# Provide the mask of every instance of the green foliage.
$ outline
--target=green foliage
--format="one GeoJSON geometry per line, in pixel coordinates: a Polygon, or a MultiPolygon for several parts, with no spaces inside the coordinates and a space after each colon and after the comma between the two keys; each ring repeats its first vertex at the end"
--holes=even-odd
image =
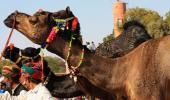
{"type": "Polygon", "coordinates": [[[166,25],[168,24],[164,23],[164,21],[160,19],[156,21],[151,21],[151,22],[147,24],[147,29],[149,33],[153,33],[149,35],[153,36],[151,37],[158,38],[167,34],[168,30],[166,27],[168,26],[166,25]]]}
{"type": "Polygon", "coordinates": [[[108,41],[112,39],[114,39],[114,29],[113,29],[111,34],[110,34],[103,38],[103,42],[108,41]]]}
{"type": "Polygon", "coordinates": [[[60,59],[56,57],[48,56],[46,56],[45,59],[46,61],[47,59],[48,65],[54,73],[58,73],[65,72],[65,69],[64,62],[60,59]]]}
{"type": "MultiPolygon", "coordinates": [[[[150,35],[154,38],[157,38],[167,34],[169,30],[169,27],[167,25],[167,21],[166,23],[163,19],[157,12],[143,8],[138,8],[139,7],[135,8],[132,8],[127,10],[125,16],[125,22],[128,21],[132,20],[136,20],[142,23],[146,28],[146,29],[150,35]]],[[[170,24],[170,21],[169,22],[170,24]]]]}
{"type": "Polygon", "coordinates": [[[125,22],[130,20],[134,20],[141,21],[141,19],[144,19],[142,17],[146,15],[147,15],[147,13],[146,9],[140,8],[136,7],[138,8],[131,8],[126,11],[125,18],[125,22]]]}
{"type": "Polygon", "coordinates": [[[103,42],[108,41],[114,38],[114,34],[111,34],[107,35],[107,36],[103,38],[103,42]]]}
{"type": "Polygon", "coordinates": [[[165,22],[167,22],[167,23],[170,27],[170,11],[166,13],[165,18],[165,22]]]}
{"type": "Polygon", "coordinates": [[[168,12],[167,12],[165,16],[164,23],[168,25],[167,26],[166,28],[169,28],[166,30],[168,30],[167,34],[170,34],[170,11],[168,12]]]}

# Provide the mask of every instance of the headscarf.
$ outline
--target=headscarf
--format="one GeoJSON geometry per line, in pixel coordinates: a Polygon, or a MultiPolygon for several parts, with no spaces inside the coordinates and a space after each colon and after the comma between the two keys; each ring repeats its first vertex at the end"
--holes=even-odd
{"type": "Polygon", "coordinates": [[[5,77],[9,77],[7,78],[11,77],[12,78],[20,76],[20,69],[17,65],[13,64],[14,65],[7,65],[3,66],[2,71],[2,75],[5,77]]]}
{"type": "Polygon", "coordinates": [[[26,63],[28,64],[23,64],[21,68],[21,75],[26,76],[24,77],[28,77],[35,80],[41,80],[42,78],[42,71],[41,64],[37,63],[26,63]]]}

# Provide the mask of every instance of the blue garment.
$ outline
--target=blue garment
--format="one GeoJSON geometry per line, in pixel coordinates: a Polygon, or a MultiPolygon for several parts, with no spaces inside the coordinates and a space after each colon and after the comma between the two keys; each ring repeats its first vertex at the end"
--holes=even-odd
{"type": "Polygon", "coordinates": [[[0,93],[5,93],[5,90],[0,89],[0,93]]]}

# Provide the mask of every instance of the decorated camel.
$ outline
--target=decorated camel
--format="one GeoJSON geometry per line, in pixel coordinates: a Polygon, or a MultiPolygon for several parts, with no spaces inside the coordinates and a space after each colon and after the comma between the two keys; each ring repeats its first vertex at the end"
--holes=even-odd
{"type": "MultiPolygon", "coordinates": [[[[94,96],[99,98],[103,100],[107,99],[108,100],[112,100],[114,99],[112,95],[109,94],[111,93],[106,92],[99,88],[97,88],[91,84],[88,80],[83,77],[81,77],[81,86],[80,84],[78,89],[77,86],[78,85],[74,83],[72,79],[70,79],[68,75],[67,75],[60,77],[55,77],[53,73],[50,78],[50,80],[53,80],[53,82],[51,81],[48,82],[47,87],[53,95],[53,96],[60,97],[70,97],[82,95],[82,91],[85,93],[86,94],[94,96]],[[57,84],[60,82],[60,88],[58,88],[59,86],[54,84],[57,84]],[[60,79],[63,78],[62,81],[57,79],[60,79]],[[57,83],[56,80],[60,81],[57,83]],[[82,90],[81,92],[80,89],[82,90]]],[[[12,50],[11,51],[9,47],[5,50],[5,58],[11,59],[11,60],[15,62],[20,66],[21,62],[17,62],[19,61],[16,59],[20,59],[19,51],[23,52],[23,56],[20,57],[24,57],[27,55],[29,57],[37,56],[37,52],[39,52],[39,51],[32,48],[33,49],[21,50],[19,48],[15,48],[12,50]],[[35,55],[34,54],[34,52],[36,52],[35,55]]],[[[33,20],[37,20],[35,18],[31,18],[31,23],[33,20]]],[[[39,17],[39,14],[35,14],[36,16],[38,15],[39,17]]],[[[26,58],[23,58],[21,61],[25,59],[26,58]]],[[[47,70],[46,72],[48,72],[47,70]]]]}
{"type": "MultiPolygon", "coordinates": [[[[133,48],[134,48],[143,42],[149,39],[150,39],[150,37],[147,33],[144,27],[139,23],[135,21],[132,21],[125,23],[123,33],[117,38],[113,40],[101,44],[97,49],[95,53],[99,55],[101,55],[103,51],[104,52],[102,56],[105,56],[110,57],[104,53],[107,52],[107,54],[112,53],[109,55],[116,57],[117,57],[117,53],[119,53],[123,54],[127,53],[126,51],[130,50],[133,48]],[[107,45],[111,45],[111,47],[109,48],[105,48],[110,46],[107,45]],[[123,44],[124,45],[120,47],[121,44],[123,44]],[[112,50],[114,51],[111,51],[112,50]],[[123,52],[124,51],[126,52],[123,52]]],[[[74,80],[70,79],[68,75],[59,76],[55,77],[53,73],[50,77],[50,80],[53,80],[53,82],[51,81],[48,82],[47,87],[53,95],[53,96],[63,98],[78,96],[82,95],[82,91],[84,91],[85,90],[80,91],[80,90],[73,81],[74,80]],[[60,84],[58,85],[53,85],[55,84],[60,84]],[[57,79],[58,83],[56,81],[57,79]]],[[[20,66],[21,62],[23,60],[24,60],[27,58],[34,58],[38,55],[40,50],[38,49],[31,48],[27,48],[24,50],[22,50],[16,47],[13,48],[15,49],[10,50],[9,46],[5,51],[5,55],[4,53],[5,58],[7,58],[15,62],[20,66]],[[19,55],[19,51],[21,51],[21,54],[24,56],[19,55]],[[20,59],[21,61],[19,61],[16,59],[20,59]],[[22,57],[24,58],[21,60],[21,56],[22,57]]],[[[108,95],[110,94],[103,92],[98,92],[99,93],[96,95],[100,95],[100,98],[103,99],[113,99],[113,97],[111,96],[108,95]]],[[[95,91],[93,90],[99,91],[95,89],[97,88],[91,88],[95,86],[90,85],[90,83],[84,79],[85,81],[83,82],[85,87],[86,88],[90,91],[95,91]],[[89,90],[90,89],[92,90],[89,90]]],[[[91,93],[86,93],[89,91],[85,91],[85,94],[90,94],[91,96],[91,93]]],[[[45,71],[48,72],[48,70],[45,71]]],[[[94,94],[93,96],[95,96],[94,94]]]]}
{"type": "MultiPolygon", "coordinates": [[[[63,76],[57,76],[55,80],[54,77],[55,79],[54,75],[52,75],[53,77],[49,79],[53,80],[49,82],[50,85],[47,84],[47,86],[50,91],[54,96],[62,98],[66,98],[71,97],[83,95],[82,94],[82,90],[84,92],[83,94],[90,95],[97,97],[103,100],[108,99],[108,100],[112,100],[114,99],[112,95],[109,94],[111,93],[106,92],[101,89],[94,86],[86,79],[83,77],[80,79],[82,80],[81,83],[82,83],[81,85],[77,84],[74,83],[72,79],[67,75],[63,76]],[[61,87],[59,89],[59,85],[54,85],[57,84],[58,84],[60,82],[61,87]],[[62,80],[58,80],[59,79],[60,79],[63,78],[62,80]],[[79,88],[77,88],[77,85],[78,85],[79,88]],[[57,79],[59,82],[57,83],[57,79]],[[80,90],[81,88],[81,92],[80,90]],[[64,82],[66,83],[63,83],[64,82]],[[51,87],[52,86],[54,87],[51,87]]],[[[17,48],[15,48],[15,51],[11,51],[7,47],[6,51],[10,51],[11,52],[4,53],[9,56],[4,58],[6,58],[13,57],[9,59],[13,60],[15,63],[17,59],[16,58],[20,57],[19,54],[19,49],[17,48]]],[[[33,55],[33,50],[30,54],[29,52],[30,55],[27,54],[27,56],[31,56],[32,53],[33,55]]],[[[26,50],[22,50],[20,51],[24,51],[26,50]]]]}
{"type": "MultiPolygon", "coordinates": [[[[122,57],[116,58],[113,59],[99,56],[91,52],[83,46],[81,40],[81,36],[79,32],[79,26],[76,22],[76,17],[68,10],[64,10],[54,13],[45,12],[37,13],[32,16],[22,13],[18,13],[16,17],[17,24],[16,24],[15,28],[29,38],[33,42],[38,44],[42,44],[42,43],[46,46],[48,50],[58,55],[67,61],[70,69],[71,75],[72,73],[76,79],[77,77],[77,84],[81,81],[80,77],[83,77],[87,79],[95,86],[115,95],[117,97],[126,97],[131,100],[169,100],[169,80],[170,76],[169,73],[170,62],[167,60],[170,58],[170,54],[168,52],[170,48],[170,44],[169,42],[170,36],[168,36],[158,39],[148,41],[142,44],[133,50],[129,53],[122,57]],[[55,29],[56,36],[53,35],[52,41],[47,40],[49,36],[51,30],[55,29]],[[58,25],[61,20],[67,22],[64,27],[58,25]],[[68,44],[72,44],[71,46],[68,44]]],[[[9,27],[12,27],[14,13],[5,20],[5,24],[9,27]]]]}

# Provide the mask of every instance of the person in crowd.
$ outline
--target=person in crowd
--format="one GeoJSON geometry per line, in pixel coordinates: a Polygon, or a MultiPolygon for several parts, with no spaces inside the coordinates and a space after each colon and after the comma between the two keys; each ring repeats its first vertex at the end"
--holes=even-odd
{"type": "Polygon", "coordinates": [[[18,96],[21,92],[25,92],[28,90],[19,82],[20,74],[20,69],[17,65],[13,64],[11,65],[6,65],[2,67],[2,70],[3,80],[1,80],[2,85],[4,83],[5,83],[8,91],[12,96],[18,96]]]}
{"type": "Polygon", "coordinates": [[[94,51],[95,51],[96,47],[93,41],[91,43],[91,50],[94,51]]]}
{"type": "Polygon", "coordinates": [[[90,50],[90,42],[86,42],[86,45],[89,50],[90,50]]]}
{"type": "Polygon", "coordinates": [[[4,79],[4,75],[3,77],[1,73],[0,76],[0,94],[3,93],[5,93],[6,89],[6,84],[2,82],[4,79]]]}
{"type": "Polygon", "coordinates": [[[19,95],[20,96],[13,96],[12,99],[15,100],[15,99],[18,100],[54,100],[54,99],[48,90],[42,83],[42,68],[41,64],[29,63],[25,64],[23,64],[21,68],[21,76],[20,80],[23,85],[29,90],[27,93],[19,95]]]}
{"type": "Polygon", "coordinates": [[[92,52],[95,52],[96,47],[93,41],[90,43],[91,42],[86,42],[86,45],[88,49],[92,52]]]}

